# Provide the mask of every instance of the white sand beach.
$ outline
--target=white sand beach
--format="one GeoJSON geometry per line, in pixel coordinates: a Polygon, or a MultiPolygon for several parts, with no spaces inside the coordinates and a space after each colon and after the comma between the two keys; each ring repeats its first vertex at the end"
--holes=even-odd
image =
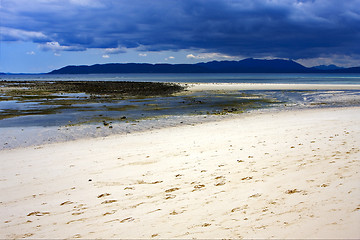
{"type": "Polygon", "coordinates": [[[160,239],[177,238],[185,239],[194,238],[313,238],[360,239],[360,107],[346,108],[314,109],[240,115],[236,118],[193,125],[179,126],[100,138],[87,139],[0,151],[1,167],[1,238],[133,238],[160,239]]]}
{"type": "Polygon", "coordinates": [[[360,84],[302,84],[296,83],[298,84],[278,83],[177,83],[187,87],[189,91],[225,91],[248,90],[360,90],[360,84]]]}

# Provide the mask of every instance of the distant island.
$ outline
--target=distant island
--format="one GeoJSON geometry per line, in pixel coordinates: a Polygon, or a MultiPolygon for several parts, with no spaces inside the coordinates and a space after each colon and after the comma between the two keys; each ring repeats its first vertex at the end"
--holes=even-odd
{"type": "Polygon", "coordinates": [[[47,74],[93,74],[116,73],[360,73],[360,67],[343,68],[332,65],[325,66],[323,65],[309,68],[291,60],[275,59],[269,60],[248,58],[240,61],[215,61],[192,64],[170,64],[128,63],[97,64],[89,66],[85,65],[77,66],[67,66],[50,72],[47,74]]]}

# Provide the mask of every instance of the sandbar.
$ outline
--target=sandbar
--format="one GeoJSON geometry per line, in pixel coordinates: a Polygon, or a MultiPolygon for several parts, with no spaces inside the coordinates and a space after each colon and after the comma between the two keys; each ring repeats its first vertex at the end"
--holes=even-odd
{"type": "Polygon", "coordinates": [[[251,90],[360,90],[360,84],[299,84],[294,84],[272,83],[184,83],[177,83],[186,87],[188,91],[210,91],[214,90],[221,91],[230,91],[251,90]]]}

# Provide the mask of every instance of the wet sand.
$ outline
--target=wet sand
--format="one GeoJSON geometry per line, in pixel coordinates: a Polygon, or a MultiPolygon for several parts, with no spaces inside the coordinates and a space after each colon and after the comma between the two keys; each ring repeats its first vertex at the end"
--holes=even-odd
{"type": "Polygon", "coordinates": [[[360,239],[360,187],[360,107],[274,112],[244,115],[220,121],[150,130],[123,135],[118,135],[0,151],[1,167],[1,223],[0,238],[163,238],[329,238],[360,239]]]}

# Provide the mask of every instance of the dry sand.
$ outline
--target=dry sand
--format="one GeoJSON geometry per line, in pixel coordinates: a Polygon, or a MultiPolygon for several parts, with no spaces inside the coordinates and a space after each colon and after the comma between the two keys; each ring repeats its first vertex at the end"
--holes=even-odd
{"type": "Polygon", "coordinates": [[[215,90],[220,91],[227,91],[248,90],[360,90],[360,84],[284,84],[278,83],[280,84],[268,83],[177,83],[184,86],[190,91],[211,91],[215,90]]]}
{"type": "Polygon", "coordinates": [[[95,139],[86,139],[40,146],[0,151],[1,167],[1,238],[181,238],[360,238],[360,108],[340,108],[243,115],[238,118],[187,126],[181,126],[95,139]]]}

